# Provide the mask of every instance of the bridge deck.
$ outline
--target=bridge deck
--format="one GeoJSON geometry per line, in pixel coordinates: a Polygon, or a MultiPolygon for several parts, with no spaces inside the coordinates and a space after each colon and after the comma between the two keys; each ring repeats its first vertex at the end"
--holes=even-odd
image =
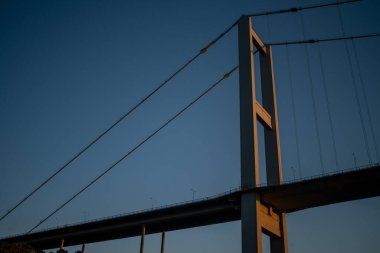
{"type": "Polygon", "coordinates": [[[262,202],[263,202],[277,210],[287,213],[315,207],[337,203],[354,200],[380,196],[380,166],[378,165],[369,168],[353,171],[307,180],[276,186],[263,187],[256,189],[260,194],[262,202]]]}
{"type": "Polygon", "coordinates": [[[25,242],[38,249],[58,248],[61,239],[65,239],[65,246],[75,245],[136,236],[140,235],[142,225],[146,225],[146,234],[157,233],[164,230],[169,231],[232,221],[240,220],[240,197],[248,191],[255,191],[259,193],[263,203],[280,212],[292,212],[314,207],[347,201],[378,196],[380,195],[380,166],[375,166],[370,168],[286,184],[275,186],[260,187],[253,189],[235,192],[218,197],[165,208],[122,216],[75,225],[18,236],[1,239],[0,244],[6,242],[25,242]]]}

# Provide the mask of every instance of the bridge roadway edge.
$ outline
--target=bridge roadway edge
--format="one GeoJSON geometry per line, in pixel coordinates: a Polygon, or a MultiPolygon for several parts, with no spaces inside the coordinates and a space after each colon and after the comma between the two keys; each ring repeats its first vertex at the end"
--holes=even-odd
{"type": "Polygon", "coordinates": [[[209,225],[240,220],[240,199],[242,195],[251,191],[259,192],[262,203],[273,209],[274,211],[288,213],[325,205],[360,199],[380,196],[380,168],[378,164],[368,168],[311,179],[272,186],[264,186],[251,189],[244,189],[221,196],[168,207],[94,221],[81,224],[73,225],[27,234],[9,237],[0,239],[0,244],[5,243],[20,242],[27,243],[37,249],[46,249],[59,247],[61,240],[65,239],[65,246],[79,245],[83,243],[92,243],[109,240],[139,236],[143,224],[146,228],[146,234],[152,234],[164,231],[171,231],[209,225]]]}

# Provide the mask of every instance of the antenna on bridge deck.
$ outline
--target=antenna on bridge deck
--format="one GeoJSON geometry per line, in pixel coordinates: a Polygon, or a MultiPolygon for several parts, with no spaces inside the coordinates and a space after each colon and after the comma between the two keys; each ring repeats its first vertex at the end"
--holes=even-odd
{"type": "Polygon", "coordinates": [[[357,159],[355,153],[355,152],[352,153],[354,163],[354,167],[356,170],[357,166],[357,159]]]}
{"type": "Polygon", "coordinates": [[[192,201],[194,201],[195,197],[196,189],[195,191],[192,187],[190,190],[192,193],[192,201]]]}
{"type": "Polygon", "coordinates": [[[291,166],[291,168],[293,176],[293,180],[297,179],[296,178],[296,174],[295,170],[293,166],[291,166]]]}

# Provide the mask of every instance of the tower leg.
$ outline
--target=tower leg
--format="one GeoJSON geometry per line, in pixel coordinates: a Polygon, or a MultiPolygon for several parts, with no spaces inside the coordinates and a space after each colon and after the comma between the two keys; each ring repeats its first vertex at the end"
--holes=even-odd
{"type": "MultiPolygon", "coordinates": [[[[277,111],[275,86],[271,53],[271,48],[264,45],[252,28],[250,17],[242,17],[238,23],[239,37],[239,80],[240,102],[240,128],[241,150],[241,185],[243,189],[252,189],[260,185],[257,124],[260,122],[264,125],[265,141],[265,147],[267,183],[271,185],[277,185],[282,183],[282,173],[277,111]],[[260,54],[261,86],[263,101],[263,106],[256,100],[254,70],[254,52],[256,51],[260,54]]],[[[242,253],[262,253],[262,233],[267,234],[270,238],[271,253],[287,253],[286,220],[285,214],[277,213],[273,211],[271,207],[264,205],[260,200],[260,194],[255,192],[245,192],[241,198],[242,253]]]]}
{"type": "Polygon", "coordinates": [[[262,237],[260,219],[258,218],[259,212],[259,207],[260,203],[258,202],[257,197],[258,197],[256,193],[250,193],[242,196],[241,205],[241,221],[242,243],[242,253],[262,253],[262,237]]]}
{"type": "Polygon", "coordinates": [[[279,222],[280,228],[280,232],[281,232],[280,236],[271,236],[270,239],[270,245],[271,253],[286,253],[288,252],[287,239],[287,234],[285,230],[283,229],[286,229],[286,225],[285,214],[280,215],[281,219],[279,222]]]}

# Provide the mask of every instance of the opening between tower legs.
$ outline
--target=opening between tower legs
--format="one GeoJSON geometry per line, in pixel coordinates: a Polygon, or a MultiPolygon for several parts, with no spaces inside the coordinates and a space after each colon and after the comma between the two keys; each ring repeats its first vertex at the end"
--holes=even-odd
{"type": "MultiPolygon", "coordinates": [[[[260,185],[259,165],[258,128],[258,123],[263,124],[264,128],[265,158],[266,160],[266,174],[267,184],[273,185],[282,183],[282,171],[281,160],[275,85],[271,51],[270,46],[266,46],[252,28],[252,22],[250,17],[242,17],[239,22],[238,26],[239,52],[239,79],[240,101],[240,125],[241,147],[241,186],[244,188],[251,188],[260,185]],[[262,104],[259,103],[256,98],[254,64],[254,53],[256,50],[259,55],[260,72],[261,82],[262,104]]],[[[262,253],[262,233],[267,234],[270,238],[270,247],[272,253],[287,253],[286,218],[284,213],[280,213],[274,212],[270,206],[265,205],[261,202],[259,193],[254,192],[244,193],[241,199],[242,249],[243,253],[262,253]]]]}

